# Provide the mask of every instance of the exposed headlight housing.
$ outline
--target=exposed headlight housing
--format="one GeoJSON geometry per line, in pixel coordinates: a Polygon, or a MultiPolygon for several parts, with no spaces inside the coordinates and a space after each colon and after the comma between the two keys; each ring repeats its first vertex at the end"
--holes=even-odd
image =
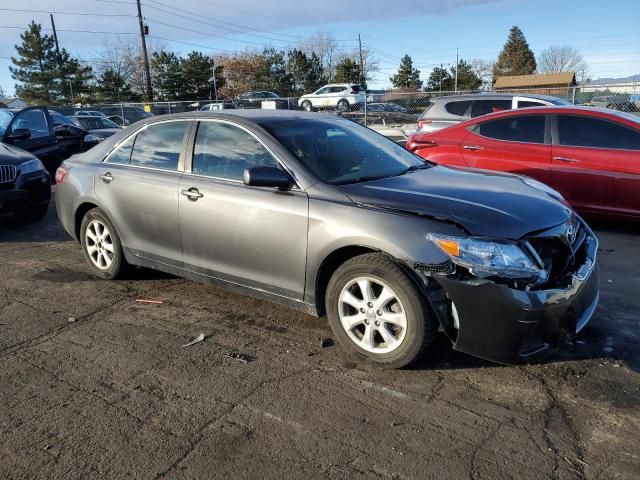
{"type": "Polygon", "coordinates": [[[39,159],[33,159],[25,162],[19,165],[19,170],[22,175],[39,171],[46,169],[39,159]]]}
{"type": "Polygon", "coordinates": [[[465,238],[436,234],[429,234],[427,238],[431,241],[457,265],[467,268],[474,275],[480,277],[487,277],[496,276],[511,279],[523,279],[535,280],[543,273],[533,259],[522,250],[518,244],[508,241],[489,241],[472,237],[465,238]]]}

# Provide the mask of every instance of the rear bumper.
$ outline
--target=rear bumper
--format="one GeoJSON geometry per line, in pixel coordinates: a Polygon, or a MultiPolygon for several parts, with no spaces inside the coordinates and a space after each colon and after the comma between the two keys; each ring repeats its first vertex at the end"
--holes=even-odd
{"type": "Polygon", "coordinates": [[[458,329],[454,344],[455,350],[500,363],[517,363],[534,358],[551,349],[571,342],[575,336],[588,322],[596,309],[599,298],[599,272],[595,259],[598,244],[594,236],[590,248],[589,260],[572,276],[571,285],[565,288],[534,291],[514,289],[483,279],[458,280],[450,277],[438,276],[437,280],[455,306],[458,317],[458,329]]]}

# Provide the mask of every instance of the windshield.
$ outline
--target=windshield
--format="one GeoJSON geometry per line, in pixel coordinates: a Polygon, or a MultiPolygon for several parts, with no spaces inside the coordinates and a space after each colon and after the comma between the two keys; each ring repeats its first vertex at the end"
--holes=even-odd
{"type": "Polygon", "coordinates": [[[367,128],[346,120],[333,118],[303,119],[296,118],[283,120],[273,119],[258,121],[259,124],[279,141],[310,170],[323,181],[331,184],[338,185],[368,181],[402,174],[415,169],[430,165],[397,144],[367,128]]]}
{"type": "Polygon", "coordinates": [[[76,117],[81,127],[87,130],[99,129],[110,128],[119,128],[119,126],[107,118],[99,117],[87,116],[89,117],[76,117]]]}

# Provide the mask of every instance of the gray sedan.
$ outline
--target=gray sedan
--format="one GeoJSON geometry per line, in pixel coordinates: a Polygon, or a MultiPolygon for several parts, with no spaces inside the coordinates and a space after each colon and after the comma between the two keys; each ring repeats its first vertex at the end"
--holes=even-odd
{"type": "Polygon", "coordinates": [[[598,301],[597,240],[587,225],[571,211],[558,193],[538,182],[515,175],[447,168],[426,162],[373,131],[345,119],[300,112],[245,110],[231,113],[196,112],[150,118],[107,138],[92,150],[66,161],[57,172],[56,204],[63,227],[79,241],[90,269],[98,278],[111,279],[124,275],[130,265],[149,267],[278,302],[315,315],[326,315],[340,344],[358,357],[384,366],[401,367],[413,361],[430,346],[440,326],[458,350],[503,363],[527,359],[573,337],[588,321],[598,301]]]}

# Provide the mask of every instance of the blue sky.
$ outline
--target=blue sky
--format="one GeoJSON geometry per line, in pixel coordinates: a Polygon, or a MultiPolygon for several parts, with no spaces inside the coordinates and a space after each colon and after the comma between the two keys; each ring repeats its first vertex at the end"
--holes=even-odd
{"type": "MultiPolygon", "coordinates": [[[[177,42],[192,43],[225,50],[234,50],[267,46],[285,48],[318,31],[332,32],[344,52],[355,48],[358,32],[362,37],[363,44],[379,62],[380,69],[370,86],[376,88],[390,87],[389,77],[397,68],[401,56],[408,52],[426,80],[433,65],[454,63],[457,46],[463,59],[495,60],[512,25],[519,25],[536,54],[552,44],[567,44],[578,48],[589,65],[590,78],[619,77],[640,74],[640,1],[599,1],[451,0],[447,2],[431,0],[404,0],[398,3],[374,0],[325,0],[321,2],[302,2],[298,0],[236,0],[232,3],[224,0],[183,0],[178,3],[167,0],[143,0],[143,11],[152,34],[165,40],[150,40],[184,54],[194,48],[177,42]]],[[[14,81],[10,78],[8,57],[15,54],[13,45],[19,41],[20,29],[7,27],[25,27],[33,19],[49,27],[48,13],[8,11],[1,9],[54,11],[58,30],[88,30],[104,32],[136,33],[137,25],[133,0],[88,0],[81,2],[70,0],[4,0],[0,6],[0,85],[6,93],[12,94],[14,81]],[[90,15],[66,15],[71,12],[90,15]],[[110,15],[132,15],[120,17],[110,15]]],[[[79,58],[89,59],[95,57],[105,39],[115,40],[116,35],[80,33],[59,31],[60,44],[79,58]]],[[[120,35],[135,42],[135,35],[120,35]]],[[[202,50],[212,55],[216,50],[202,50]]]]}

